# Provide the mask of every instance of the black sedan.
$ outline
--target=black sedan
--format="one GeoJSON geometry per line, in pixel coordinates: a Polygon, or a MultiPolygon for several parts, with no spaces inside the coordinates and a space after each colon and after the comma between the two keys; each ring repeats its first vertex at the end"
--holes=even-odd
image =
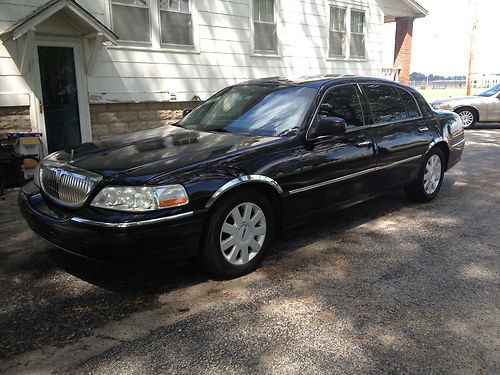
{"type": "Polygon", "coordinates": [[[24,186],[18,198],[22,213],[32,229],[45,240],[68,252],[104,261],[133,260],[153,257],[174,258],[197,257],[209,273],[229,277],[242,275],[256,269],[279,230],[302,224],[311,218],[361,202],[398,187],[404,188],[411,199],[421,202],[433,200],[440,190],[445,172],[461,159],[465,142],[463,126],[458,115],[448,112],[435,112],[417,91],[405,85],[379,79],[358,77],[320,77],[295,80],[279,78],[257,80],[225,88],[183,118],[178,124],[86,144],[50,155],[42,161],[34,181],[24,186]]]}

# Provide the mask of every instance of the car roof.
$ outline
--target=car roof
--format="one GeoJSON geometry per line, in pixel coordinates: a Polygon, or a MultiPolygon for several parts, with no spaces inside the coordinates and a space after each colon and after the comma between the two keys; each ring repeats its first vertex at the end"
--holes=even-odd
{"type": "Polygon", "coordinates": [[[291,85],[320,88],[326,85],[330,86],[331,85],[345,83],[370,82],[375,82],[395,84],[404,87],[409,87],[401,83],[385,79],[365,76],[338,74],[327,74],[325,75],[292,77],[279,76],[277,77],[269,77],[251,80],[240,83],[240,85],[259,84],[291,85]]]}

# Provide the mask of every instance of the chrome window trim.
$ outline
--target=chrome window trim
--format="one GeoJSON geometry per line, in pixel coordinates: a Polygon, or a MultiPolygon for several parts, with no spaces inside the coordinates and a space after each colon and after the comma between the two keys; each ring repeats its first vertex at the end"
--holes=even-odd
{"type": "Polygon", "coordinates": [[[90,225],[99,227],[114,228],[125,228],[136,227],[166,222],[188,217],[192,216],[194,214],[194,210],[189,212],[153,219],[139,221],[125,222],[120,222],[116,223],[96,221],[82,218],[76,216],[71,218],[71,221],[76,222],[82,224],[90,225]]]}
{"type": "Polygon", "coordinates": [[[413,157],[401,160],[387,165],[375,167],[344,176],[322,182],[302,188],[296,189],[289,191],[290,196],[291,195],[303,192],[317,188],[326,186],[340,182],[357,177],[374,172],[392,167],[408,162],[422,158],[422,155],[418,155],[413,157]]]}
{"type": "Polygon", "coordinates": [[[281,195],[283,191],[280,185],[274,180],[268,177],[261,175],[247,175],[238,177],[230,181],[225,184],[214,193],[209,199],[205,206],[206,208],[210,208],[221,195],[233,188],[240,185],[248,183],[255,182],[265,183],[271,186],[281,195]]]}

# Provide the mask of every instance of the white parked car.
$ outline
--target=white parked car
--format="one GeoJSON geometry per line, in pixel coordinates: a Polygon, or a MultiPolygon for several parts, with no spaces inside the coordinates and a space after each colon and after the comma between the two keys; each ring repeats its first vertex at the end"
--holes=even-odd
{"type": "Polygon", "coordinates": [[[465,128],[472,128],[478,122],[500,122],[500,83],[487,90],[475,96],[457,98],[453,98],[433,101],[430,105],[437,110],[447,110],[452,111],[460,115],[460,116],[465,128]]]}

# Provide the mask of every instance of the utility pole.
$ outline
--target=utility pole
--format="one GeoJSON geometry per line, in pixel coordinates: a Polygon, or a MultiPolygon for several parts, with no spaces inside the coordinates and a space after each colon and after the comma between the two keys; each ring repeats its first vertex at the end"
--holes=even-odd
{"type": "Polygon", "coordinates": [[[473,75],[474,60],[475,54],[475,48],[477,31],[478,23],[478,4],[477,0],[471,0],[472,12],[473,15],[472,30],[470,42],[470,49],[469,64],[467,82],[467,96],[470,96],[471,94],[473,75]]]}

